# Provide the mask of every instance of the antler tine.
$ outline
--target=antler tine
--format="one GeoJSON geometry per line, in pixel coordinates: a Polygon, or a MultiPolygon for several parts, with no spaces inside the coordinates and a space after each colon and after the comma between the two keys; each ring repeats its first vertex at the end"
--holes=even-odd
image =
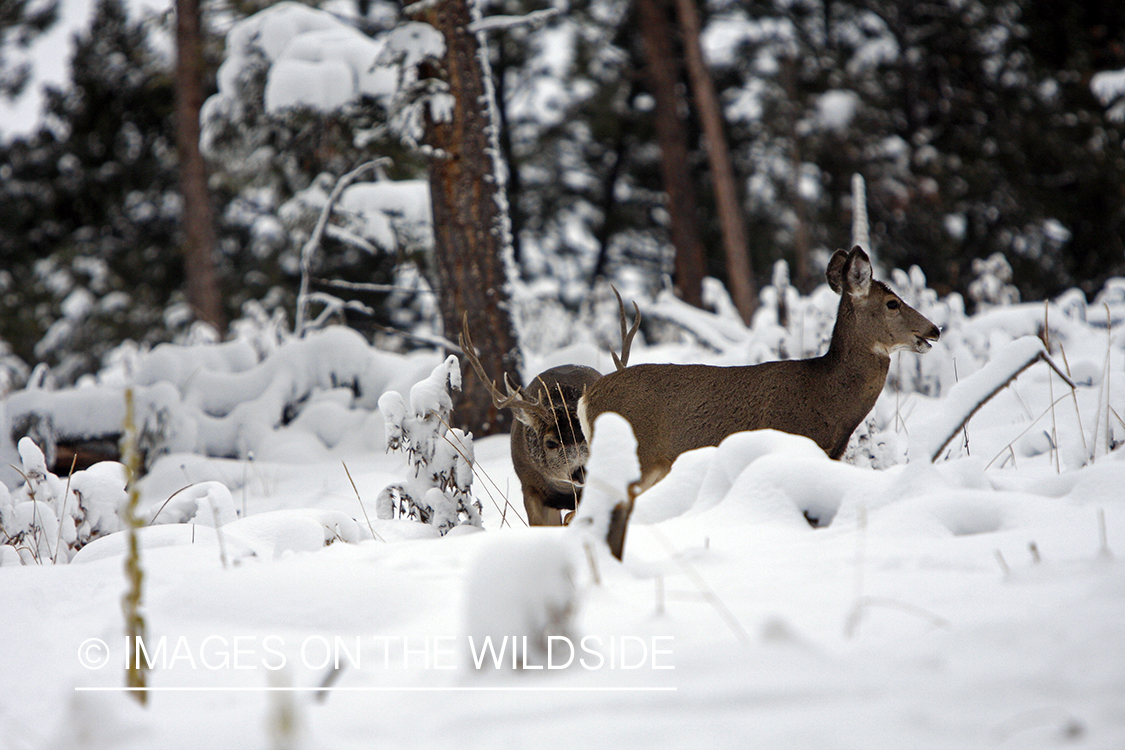
{"type": "Polygon", "coordinates": [[[463,326],[458,340],[462,349],[477,375],[487,388],[497,409],[510,408],[517,408],[533,412],[541,412],[543,408],[539,401],[526,399],[523,394],[521,389],[512,386],[507,373],[503,373],[503,382],[507,393],[501,393],[485,370],[477,355],[469,332],[466,312],[463,317],[463,326]]]}
{"type": "Polygon", "coordinates": [[[526,406],[531,405],[536,406],[540,405],[538,401],[530,401],[524,397],[520,388],[513,386],[506,371],[503,375],[503,383],[507,394],[500,399],[496,404],[498,408],[507,408],[514,404],[522,406],[526,406]]]}
{"type": "Polygon", "coordinates": [[[468,328],[468,317],[466,312],[463,316],[463,325],[461,333],[459,335],[459,343],[463,352],[480,379],[486,384],[490,391],[495,391],[494,386],[476,355],[474,346],[468,328]]]}
{"type": "Polygon", "coordinates": [[[622,343],[622,353],[620,357],[611,350],[611,355],[617,370],[623,370],[627,365],[632,341],[638,331],[641,320],[641,316],[637,302],[633,302],[635,317],[632,327],[627,330],[625,309],[621,295],[615,286],[611,285],[618,302],[619,308],[622,343]]]}

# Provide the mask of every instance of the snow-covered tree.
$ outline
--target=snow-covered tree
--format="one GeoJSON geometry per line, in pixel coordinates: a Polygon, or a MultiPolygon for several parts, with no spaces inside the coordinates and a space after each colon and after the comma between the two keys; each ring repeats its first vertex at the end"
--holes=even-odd
{"type": "Polygon", "coordinates": [[[183,270],[172,253],[179,211],[174,154],[168,124],[173,93],[161,61],[148,47],[146,27],[130,18],[120,0],[99,0],[90,29],[78,37],[71,65],[73,87],[47,91],[47,125],[31,136],[0,146],[3,175],[0,183],[0,287],[7,296],[0,334],[24,360],[49,363],[63,382],[96,368],[99,358],[123,338],[154,342],[166,338],[174,322],[165,319],[183,270]]]}
{"type": "Polygon", "coordinates": [[[398,61],[387,44],[398,17],[397,9],[386,3],[373,3],[366,18],[352,18],[284,1],[237,22],[227,33],[225,59],[218,72],[218,91],[203,106],[202,148],[214,167],[213,180],[229,197],[224,218],[240,228],[246,243],[225,272],[239,279],[237,302],[265,297],[271,309],[292,309],[302,269],[301,251],[310,238],[336,180],[359,165],[377,159],[380,166],[343,194],[330,219],[311,268],[313,290],[353,304],[339,307],[348,324],[388,347],[401,348],[412,340],[383,334],[397,330],[433,339],[434,301],[429,282],[419,272],[428,273],[433,244],[428,195],[423,182],[425,163],[395,122],[398,87],[407,85],[398,61]]]}

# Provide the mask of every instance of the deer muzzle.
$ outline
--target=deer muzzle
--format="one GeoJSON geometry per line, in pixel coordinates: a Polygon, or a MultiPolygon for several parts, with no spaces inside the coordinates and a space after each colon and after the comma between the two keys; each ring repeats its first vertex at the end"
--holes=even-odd
{"type": "Polygon", "coordinates": [[[575,485],[580,486],[584,485],[586,471],[584,466],[577,466],[571,473],[571,480],[575,485]]]}
{"type": "Polygon", "coordinates": [[[922,332],[915,332],[915,342],[912,350],[917,353],[924,353],[929,351],[932,347],[931,341],[937,341],[940,337],[940,331],[936,326],[932,326],[929,330],[922,332]]]}

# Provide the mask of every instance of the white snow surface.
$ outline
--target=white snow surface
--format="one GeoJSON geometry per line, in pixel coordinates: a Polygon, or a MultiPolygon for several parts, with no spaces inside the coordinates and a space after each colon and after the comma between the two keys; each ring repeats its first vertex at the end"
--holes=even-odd
{"type": "MultiPolygon", "coordinates": [[[[964,412],[981,382],[995,383],[1042,346],[1025,340],[1045,322],[1043,304],[1005,305],[968,318],[955,300],[937,300],[906,273],[895,288],[944,328],[941,340],[925,355],[898,353],[891,378],[916,387],[884,392],[850,461],[832,461],[809,440],[775,431],[742,433],[679,458],[666,478],[637,499],[621,564],[580,524],[563,529],[526,529],[506,435],[474,442],[484,530],[458,526],[441,538],[431,525],[375,517],[374,500],[407,467],[402,455],[385,453],[378,398],[393,389],[423,407],[441,397],[413,387],[443,361],[433,352],[406,357],[373,350],[351,331],[331,329],[261,351],[244,341],[200,347],[166,347],[137,355],[131,367],[139,393],[161,392],[171,426],[195,439],[159,457],[140,484],[142,517],[156,521],[140,530],[146,653],[155,665],[146,709],[124,693],[124,532],[105,534],[80,549],[68,564],[24,564],[10,545],[0,546],[5,668],[0,674],[0,736],[18,748],[371,747],[529,747],[932,748],[1125,747],[1125,450],[1125,348],[1117,331],[1125,320],[1123,285],[1112,283],[1094,306],[1065,295],[1048,308],[1051,355],[1070,368],[1076,392],[1038,361],[979,409],[935,464],[918,456],[944,408],[964,412]]],[[[635,342],[631,361],[756,362],[771,340],[802,356],[822,343],[813,326],[831,300],[821,291],[790,306],[793,329],[780,328],[765,310],[750,330],[706,313],[687,315],[666,298],[644,311],[697,333],[673,345],[635,342]]],[[[15,409],[50,406],[59,427],[113,432],[124,374],[116,369],[88,387],[64,391],[22,391],[2,402],[4,435],[15,409]]],[[[607,503],[636,478],[625,431],[599,425],[590,466],[607,503]]],[[[0,497],[0,508],[46,514],[12,475],[0,497]]],[[[119,464],[80,480],[86,496],[104,489],[120,502],[119,464]]],[[[0,513],[4,525],[30,522],[12,510],[0,513]]],[[[21,464],[15,445],[8,445],[5,463],[21,464]]]]}

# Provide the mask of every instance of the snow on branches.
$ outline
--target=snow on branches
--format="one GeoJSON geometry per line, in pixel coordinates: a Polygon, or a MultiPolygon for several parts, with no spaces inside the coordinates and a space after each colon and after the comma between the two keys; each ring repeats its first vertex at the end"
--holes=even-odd
{"type": "Polygon", "coordinates": [[[29,564],[66,563],[80,549],[94,539],[122,528],[119,511],[126,497],[125,467],[120,463],[109,461],[100,462],[64,480],[48,470],[42,450],[29,437],[22,437],[18,447],[24,484],[11,493],[0,483],[0,564],[18,563],[29,564]]]}
{"type": "Polygon", "coordinates": [[[450,392],[462,388],[458,357],[451,355],[427,377],[410,388],[409,407],[398,391],[388,391],[379,398],[378,406],[385,419],[387,450],[405,452],[414,477],[385,488],[377,498],[377,517],[382,519],[409,518],[433,525],[443,535],[455,526],[466,524],[481,527],[481,504],[471,498],[473,455],[472,435],[448,426],[453,404],[450,392]]]}

